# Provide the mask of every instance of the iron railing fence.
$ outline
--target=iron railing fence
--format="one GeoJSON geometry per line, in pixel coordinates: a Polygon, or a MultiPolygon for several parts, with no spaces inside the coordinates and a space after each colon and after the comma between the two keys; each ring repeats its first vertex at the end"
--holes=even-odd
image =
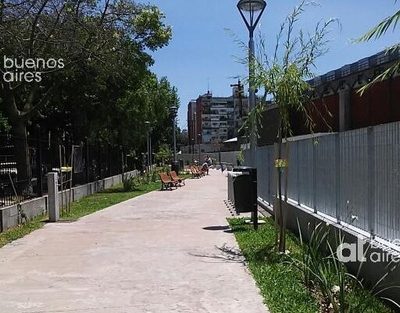
{"type": "MultiPolygon", "coordinates": [[[[326,134],[317,134],[306,137],[289,139],[288,160],[288,198],[293,202],[315,212],[324,214],[336,221],[346,223],[370,234],[391,241],[400,240],[400,122],[381,125],[338,133],[326,134]]],[[[258,190],[258,196],[264,201],[272,205],[276,194],[276,185],[274,161],[276,157],[276,148],[271,145],[257,148],[258,190]]],[[[245,159],[249,160],[249,151],[245,151],[245,159]]],[[[282,150],[286,153],[285,145],[282,150]]],[[[283,192],[286,191],[282,183],[283,192]]]]}
{"type": "Polygon", "coordinates": [[[65,183],[63,189],[102,179],[106,177],[117,175],[123,172],[130,171],[140,167],[141,159],[129,155],[128,150],[120,146],[115,146],[99,143],[83,143],[75,144],[63,142],[62,140],[55,140],[51,141],[40,139],[28,139],[29,151],[28,159],[31,177],[29,184],[29,189],[26,189],[27,182],[18,173],[19,164],[17,164],[12,135],[0,135],[0,208],[5,206],[12,205],[27,199],[39,196],[47,192],[47,180],[46,175],[49,171],[56,170],[60,170],[60,164],[64,171],[72,166],[72,175],[70,174],[68,178],[72,177],[72,183],[65,183]]]}

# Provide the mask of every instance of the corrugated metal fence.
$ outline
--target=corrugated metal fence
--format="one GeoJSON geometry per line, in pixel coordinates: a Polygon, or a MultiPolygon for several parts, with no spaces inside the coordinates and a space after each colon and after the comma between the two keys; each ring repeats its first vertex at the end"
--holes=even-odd
{"type": "MultiPolygon", "coordinates": [[[[400,123],[393,123],[334,134],[315,135],[311,138],[296,140],[296,138],[289,139],[288,197],[296,203],[316,212],[322,213],[372,234],[388,240],[400,239],[400,123]]],[[[273,145],[257,148],[258,189],[259,195],[262,200],[271,204],[276,194],[274,166],[275,152],[273,145]]]]}

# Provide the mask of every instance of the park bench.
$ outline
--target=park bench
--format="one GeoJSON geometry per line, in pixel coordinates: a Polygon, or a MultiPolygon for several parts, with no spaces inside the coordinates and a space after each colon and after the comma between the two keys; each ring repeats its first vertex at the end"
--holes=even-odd
{"type": "Polygon", "coordinates": [[[191,173],[193,178],[200,178],[202,175],[201,171],[198,170],[195,166],[191,166],[190,169],[191,173]]]}
{"type": "Polygon", "coordinates": [[[171,179],[175,182],[176,182],[181,185],[185,185],[185,182],[183,178],[179,177],[175,171],[171,171],[170,174],[171,179]]]}
{"type": "Polygon", "coordinates": [[[200,166],[196,166],[197,170],[201,175],[201,176],[205,176],[207,173],[207,171],[202,168],[204,167],[200,166]]]}
{"type": "Polygon", "coordinates": [[[172,190],[172,187],[176,187],[177,189],[178,183],[174,181],[165,173],[159,173],[159,175],[161,182],[161,190],[168,189],[172,190]]]}

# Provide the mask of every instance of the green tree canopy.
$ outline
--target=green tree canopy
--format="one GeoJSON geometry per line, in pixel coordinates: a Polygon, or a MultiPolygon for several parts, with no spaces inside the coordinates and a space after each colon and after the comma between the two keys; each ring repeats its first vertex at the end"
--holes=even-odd
{"type": "MultiPolygon", "coordinates": [[[[8,119],[14,139],[19,179],[29,181],[30,173],[27,140],[30,125],[39,123],[55,133],[65,133],[75,140],[81,140],[86,137],[93,140],[98,140],[117,145],[140,145],[137,140],[142,137],[141,121],[155,118],[154,124],[165,123],[169,105],[173,101],[177,102],[176,90],[171,87],[166,79],[159,80],[149,72],[149,66],[154,62],[149,53],[167,45],[172,35],[171,28],[164,24],[164,14],[155,6],[139,4],[131,0],[82,0],[78,1],[44,0],[40,1],[2,0],[0,4],[0,59],[6,57],[16,64],[24,62],[24,67],[38,59],[62,61],[62,65],[52,69],[36,64],[35,72],[41,72],[42,79],[30,81],[24,80],[12,81],[1,79],[0,84],[1,109],[8,119]]],[[[8,72],[4,64],[0,64],[1,73],[8,72]]]]}

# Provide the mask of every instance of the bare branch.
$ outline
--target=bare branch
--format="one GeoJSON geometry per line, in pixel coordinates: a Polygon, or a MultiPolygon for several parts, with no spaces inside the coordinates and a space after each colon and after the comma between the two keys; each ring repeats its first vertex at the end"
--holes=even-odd
{"type": "Polygon", "coordinates": [[[36,14],[32,24],[31,32],[29,42],[28,51],[28,55],[30,56],[34,55],[33,53],[33,49],[35,38],[35,33],[38,26],[38,21],[43,11],[48,3],[48,0],[44,0],[40,8],[36,14]]]}
{"type": "Polygon", "coordinates": [[[43,95],[40,100],[36,105],[32,105],[29,109],[21,114],[21,115],[26,121],[30,120],[44,107],[48,104],[51,94],[55,87],[54,83],[52,86],[47,89],[47,90],[43,95]]]}

